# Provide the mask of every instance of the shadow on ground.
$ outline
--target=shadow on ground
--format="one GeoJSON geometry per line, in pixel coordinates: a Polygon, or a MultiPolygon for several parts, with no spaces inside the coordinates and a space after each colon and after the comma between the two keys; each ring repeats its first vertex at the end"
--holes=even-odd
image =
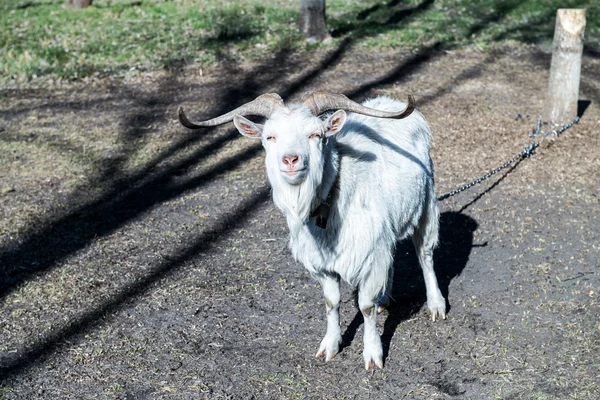
{"type": "MultiPolygon", "coordinates": [[[[421,310],[426,304],[426,291],[422,273],[411,239],[409,238],[399,243],[395,254],[394,265],[395,272],[392,293],[393,300],[388,309],[381,338],[384,352],[384,360],[387,356],[391,342],[398,326],[404,321],[410,318],[421,310]]],[[[472,218],[461,213],[453,212],[443,212],[440,217],[440,240],[439,245],[434,254],[434,267],[440,289],[444,297],[448,299],[450,281],[460,275],[468,262],[473,244],[473,235],[478,226],[477,222],[472,218]]],[[[342,339],[342,349],[350,345],[363,321],[362,314],[358,311],[344,333],[342,339]]],[[[451,304],[447,304],[447,312],[451,311],[451,304]]]]}
{"type": "MultiPolygon", "coordinates": [[[[215,131],[207,130],[204,136],[190,135],[162,151],[152,160],[133,172],[127,171],[125,166],[137,149],[138,143],[148,133],[140,127],[163,121],[154,111],[173,105],[173,94],[189,88],[177,80],[179,69],[175,68],[153,93],[145,94],[133,90],[128,93],[119,92],[115,96],[126,95],[140,111],[125,116],[119,138],[124,150],[108,160],[99,160],[99,173],[89,180],[102,186],[102,194],[92,200],[78,204],[59,216],[49,218],[38,227],[31,227],[28,235],[20,243],[12,243],[2,249],[0,257],[0,300],[28,281],[56,267],[63,259],[87,246],[96,238],[109,234],[163,201],[175,198],[185,192],[196,189],[219,176],[240,166],[260,152],[258,145],[227,158],[217,165],[196,175],[187,174],[187,170],[205,160],[239,135],[234,132],[220,136],[211,135],[215,131]],[[188,146],[199,146],[190,155],[175,157],[188,146]],[[173,159],[169,166],[159,167],[162,161],[173,159]]],[[[124,303],[138,297],[196,253],[209,247],[225,232],[249,215],[269,195],[266,189],[239,205],[237,212],[220,227],[200,235],[184,249],[177,249],[179,255],[172,260],[157,265],[146,278],[123,288],[113,297],[42,339],[39,344],[19,351],[0,368],[0,379],[16,375],[58,350],[74,336],[82,334],[103,322],[102,316],[122,309],[124,303]]],[[[359,32],[342,41],[336,49],[324,57],[315,67],[306,69],[296,64],[294,71],[278,68],[290,61],[290,53],[285,49],[235,79],[235,88],[224,78],[210,108],[213,115],[223,113],[260,95],[264,88],[276,86],[284,97],[292,96],[310,88],[314,80],[341,60],[356,40],[369,34],[369,30],[352,26],[345,29],[359,32]],[[289,83],[284,80],[292,72],[300,72],[300,76],[289,83]]],[[[420,270],[413,251],[403,243],[398,248],[396,260],[397,270],[393,295],[395,301],[389,311],[382,338],[387,351],[397,325],[421,309],[425,302],[425,291],[420,270]]],[[[456,213],[444,213],[441,217],[441,242],[435,258],[436,269],[443,294],[447,297],[449,282],[463,271],[470,254],[476,222],[467,216],[456,213]]],[[[373,90],[397,83],[418,70],[453,44],[438,42],[405,59],[398,67],[368,83],[348,89],[346,93],[353,98],[365,96],[373,90]]],[[[491,23],[501,21],[501,15],[494,13],[473,26],[468,35],[476,34],[491,23]]],[[[427,8],[433,2],[425,1],[413,10],[396,13],[393,24],[427,8]]],[[[344,343],[351,342],[362,319],[358,314],[344,333],[344,343]]],[[[477,76],[477,72],[467,70],[453,85],[477,76]]],[[[47,104],[48,109],[59,110],[64,109],[63,101],[47,104]]],[[[186,95],[185,101],[194,101],[191,95],[186,95]]],[[[442,90],[436,96],[447,93],[442,90]]],[[[200,90],[198,84],[192,89],[200,90]]]]}
{"type": "MultiPolygon", "coordinates": [[[[232,140],[238,138],[238,134],[232,131],[226,136],[212,137],[213,128],[205,130],[202,135],[192,134],[163,150],[152,160],[133,172],[126,169],[125,165],[135,153],[148,131],[142,128],[155,123],[164,123],[163,114],[156,112],[172,105],[174,95],[190,89],[200,90],[199,86],[189,88],[180,83],[177,76],[179,69],[174,67],[153,93],[146,94],[130,89],[116,92],[115,97],[124,96],[134,104],[131,108],[140,111],[125,114],[118,142],[123,146],[123,151],[96,161],[99,172],[88,180],[102,189],[102,194],[81,205],[80,198],[90,194],[76,193],[70,203],[77,204],[59,216],[45,218],[46,222],[33,227],[20,243],[10,243],[0,251],[0,299],[9,294],[26,281],[51,269],[60,261],[89,244],[94,238],[109,234],[158,203],[174,198],[186,191],[200,187],[218,176],[234,169],[260,152],[260,145],[253,146],[243,153],[229,158],[202,174],[190,177],[184,176],[186,171],[221,149],[232,140]],[[176,156],[184,149],[197,143],[203,143],[193,154],[181,158],[176,156]],[[164,160],[175,160],[169,166],[157,168],[164,160]]],[[[291,71],[278,67],[289,63],[291,53],[285,49],[281,50],[270,59],[243,73],[234,68],[231,73],[236,75],[237,86],[232,86],[226,77],[221,83],[223,89],[217,89],[210,110],[210,115],[219,115],[262,94],[265,87],[280,86],[279,92],[285,99],[308,89],[313,81],[340,62],[356,41],[369,33],[361,31],[357,37],[350,36],[341,42],[336,49],[327,55],[313,68],[295,67],[301,75],[289,83],[284,80],[291,71]]],[[[346,93],[352,97],[362,97],[369,94],[371,90],[393,84],[408,77],[436,55],[440,55],[440,44],[436,43],[404,61],[397,68],[374,81],[362,85],[346,93]]],[[[72,102],[52,101],[45,104],[45,109],[54,110],[77,109],[82,105],[72,102]]],[[[18,119],[21,114],[32,110],[12,111],[8,117],[18,119]]]]}

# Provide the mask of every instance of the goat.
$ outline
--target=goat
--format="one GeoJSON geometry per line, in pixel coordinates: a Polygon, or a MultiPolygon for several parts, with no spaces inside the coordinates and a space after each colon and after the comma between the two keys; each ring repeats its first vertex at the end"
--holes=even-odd
{"type": "Polygon", "coordinates": [[[283,212],[289,228],[289,246],[293,255],[322,286],[326,304],[327,330],[316,355],[329,361],[338,353],[341,341],[339,311],[341,278],[358,289],[358,304],[364,319],[364,340],[363,357],[367,371],[375,366],[383,368],[382,344],[376,324],[377,313],[389,306],[393,275],[393,257],[397,241],[411,235],[425,279],[428,306],[432,319],[446,318],[446,302],[440,291],[433,268],[432,254],[438,240],[439,213],[434,190],[433,165],[429,154],[431,135],[429,126],[420,113],[415,111],[414,98],[409,95],[407,104],[385,97],[378,97],[359,104],[342,95],[319,91],[304,95],[301,102],[286,106],[278,94],[264,94],[238,108],[219,117],[201,122],[191,122],[180,107],[178,112],[180,121],[186,128],[195,129],[219,125],[232,121],[242,135],[262,141],[266,154],[265,163],[275,205],[283,212]],[[263,126],[243,117],[250,115],[268,118],[263,126]]]}

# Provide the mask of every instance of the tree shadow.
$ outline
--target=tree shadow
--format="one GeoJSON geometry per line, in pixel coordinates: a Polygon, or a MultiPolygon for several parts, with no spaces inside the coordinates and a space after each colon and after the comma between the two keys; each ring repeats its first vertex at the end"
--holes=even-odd
{"type": "MultiPolygon", "coordinates": [[[[453,49],[459,46],[459,41],[455,40],[439,40],[420,48],[397,66],[383,76],[366,83],[347,93],[348,97],[355,99],[363,98],[375,88],[380,88],[400,83],[406,81],[424,65],[444,55],[445,51],[453,49]]],[[[477,78],[481,73],[481,65],[494,61],[500,52],[496,51],[491,53],[480,65],[473,66],[465,70],[451,82],[430,95],[419,100],[420,105],[450,92],[455,87],[467,80],[477,78]]],[[[463,36],[467,38],[478,34],[493,24],[501,22],[504,16],[518,6],[521,2],[511,1],[503,5],[500,10],[493,10],[470,26],[463,36]]],[[[494,35],[494,39],[523,27],[519,26],[508,28],[494,35]]],[[[413,13],[425,11],[429,5],[426,1],[415,9],[413,13]]],[[[352,37],[359,38],[366,35],[369,30],[359,29],[352,37]]]]}
{"type": "MultiPolygon", "coordinates": [[[[101,195],[69,210],[58,217],[49,216],[45,222],[32,227],[24,240],[4,246],[0,253],[0,300],[26,281],[49,270],[66,257],[87,245],[94,239],[108,234],[158,203],[175,197],[188,190],[195,189],[235,168],[258,154],[261,149],[260,145],[252,146],[242,153],[234,155],[200,174],[179,180],[177,184],[173,184],[173,177],[202,161],[240,136],[235,130],[221,136],[210,136],[214,129],[206,129],[201,134],[191,134],[160,152],[137,171],[126,170],[125,165],[141,144],[148,133],[143,127],[158,122],[163,116],[155,111],[172,106],[173,99],[168,93],[185,91],[183,85],[177,81],[175,68],[152,93],[146,94],[131,89],[126,95],[141,110],[125,114],[119,138],[123,150],[111,157],[98,160],[99,172],[90,178],[91,185],[103,188],[101,195]],[[198,142],[205,143],[186,157],[177,157],[180,152],[198,142]],[[165,160],[173,160],[169,166],[159,167],[165,160]]],[[[212,101],[210,114],[217,115],[223,113],[258,96],[264,87],[282,80],[285,71],[275,67],[285,62],[290,54],[289,50],[282,50],[273,57],[240,76],[239,85],[220,91],[218,101],[212,101]]],[[[343,45],[320,64],[306,72],[288,85],[285,94],[291,95],[307,85],[327,69],[347,49],[343,45]]],[[[62,110],[83,108],[81,104],[69,100],[64,104],[60,102],[46,104],[45,108],[62,110]]],[[[85,197],[84,193],[74,193],[74,198],[85,197]]],[[[14,113],[16,118],[29,110],[14,113]]]]}
{"type": "MultiPolygon", "coordinates": [[[[89,193],[73,193],[73,201],[67,200],[67,204],[80,203],[57,217],[49,216],[45,223],[41,223],[31,228],[24,240],[0,248],[0,300],[26,281],[49,270],[66,257],[84,247],[96,238],[109,234],[158,203],[175,197],[188,190],[196,189],[242,164],[258,154],[261,149],[260,145],[251,146],[244,151],[227,158],[199,174],[181,177],[182,172],[200,163],[232,141],[240,137],[237,131],[231,130],[228,135],[210,136],[216,129],[207,129],[201,134],[191,134],[160,152],[140,168],[133,171],[126,168],[127,163],[144,141],[145,137],[150,132],[143,127],[159,122],[164,115],[156,110],[163,110],[172,104],[171,92],[183,91],[183,86],[177,80],[174,69],[151,94],[140,93],[136,90],[123,89],[119,93],[132,100],[139,111],[124,114],[119,140],[122,150],[110,156],[96,160],[98,172],[89,178],[91,187],[102,187],[102,194],[81,204],[79,197],[90,197],[89,193]],[[190,154],[183,157],[178,154],[197,142],[204,143],[190,154]],[[166,166],[158,167],[166,161],[171,161],[166,166]],[[180,177],[175,183],[173,177],[180,177]]],[[[257,79],[243,79],[240,85],[220,92],[219,101],[213,102],[210,113],[223,113],[258,96],[264,80],[278,80],[282,78],[282,73],[261,74],[259,79],[259,71],[277,71],[272,67],[287,57],[283,53],[247,72],[248,76],[257,79]]],[[[49,108],[63,109],[63,104],[48,104],[49,108]]]]}
{"type": "MultiPolygon", "coordinates": [[[[539,44],[545,41],[551,41],[554,34],[555,24],[556,8],[552,7],[547,7],[544,11],[536,14],[529,18],[527,24],[517,24],[514,26],[508,26],[494,36],[494,40],[505,40],[509,39],[528,44],[539,44]]],[[[586,8],[590,2],[583,0],[577,0],[570,3],[568,8],[586,8]]],[[[507,9],[504,1],[497,4],[499,14],[504,15],[512,9],[507,9]]],[[[587,45],[584,49],[584,53],[594,56],[594,50],[587,45]]],[[[524,2],[519,1],[515,4],[512,0],[506,4],[520,5],[524,2]]]]}
{"type": "Polygon", "coordinates": [[[14,8],[20,10],[28,9],[31,8],[35,7],[44,6],[48,4],[46,3],[36,3],[32,1],[28,2],[16,5],[14,8]]]}
{"type": "MultiPolygon", "coordinates": [[[[387,357],[392,339],[399,324],[417,314],[426,304],[426,291],[422,272],[411,239],[409,238],[398,243],[394,259],[394,278],[392,290],[392,301],[388,309],[381,338],[384,352],[384,361],[387,357]]],[[[473,247],[473,235],[478,226],[477,222],[470,217],[459,212],[448,211],[441,214],[440,219],[439,244],[434,253],[434,267],[438,281],[439,287],[444,297],[448,299],[450,282],[462,273],[469,259],[470,254],[473,247]]],[[[362,314],[358,310],[353,319],[342,335],[342,343],[340,350],[350,345],[363,321],[362,314]]],[[[447,303],[447,312],[451,311],[451,305],[447,303]]]]}
{"type": "Polygon", "coordinates": [[[153,284],[171,275],[187,261],[200,253],[208,250],[218,243],[222,236],[240,226],[252,216],[255,209],[269,199],[270,189],[265,187],[252,195],[232,213],[225,216],[215,228],[205,231],[195,239],[194,243],[167,258],[149,271],[144,277],[121,287],[118,293],[101,302],[91,309],[79,315],[73,322],[52,331],[36,344],[27,349],[20,349],[1,360],[0,367],[0,382],[20,373],[24,370],[38,363],[65,345],[66,340],[77,336],[102,322],[106,322],[114,314],[130,304],[131,299],[142,296],[153,287],[153,284]]]}
{"type": "MultiPolygon", "coordinates": [[[[356,19],[360,21],[364,20],[370,16],[370,15],[379,10],[384,6],[383,4],[379,3],[376,4],[363,10],[358,13],[356,19]]],[[[393,0],[384,5],[388,7],[394,7],[399,4],[402,0],[393,0]]]]}
{"type": "MultiPolygon", "coordinates": [[[[57,215],[49,215],[46,220],[30,227],[29,232],[18,242],[10,243],[0,251],[0,300],[32,278],[40,276],[59,265],[62,260],[87,246],[98,238],[108,235],[144,213],[157,204],[176,197],[189,190],[197,189],[254,157],[262,150],[260,145],[251,146],[196,174],[181,173],[191,167],[202,162],[239,135],[233,131],[225,135],[213,135],[215,129],[205,129],[202,135],[190,134],[161,151],[135,171],[125,167],[150,132],[142,127],[160,122],[163,114],[155,111],[173,104],[173,96],[169,93],[188,92],[175,75],[175,69],[150,94],[134,90],[119,92],[134,103],[133,111],[124,114],[118,141],[123,149],[107,160],[99,159],[99,171],[90,178],[91,186],[98,185],[102,190],[100,195],[94,196],[76,191],[66,202],[71,207],[57,215]],[[197,143],[201,145],[186,155],[180,155],[183,150],[197,143]]],[[[219,228],[210,230],[187,242],[183,248],[174,250],[176,255],[159,263],[146,275],[133,283],[123,285],[112,297],[73,317],[71,321],[47,334],[36,343],[20,350],[1,361],[0,380],[8,379],[39,363],[66,345],[68,340],[103,323],[105,316],[119,311],[132,300],[140,296],[199,252],[209,248],[233,227],[244,221],[269,193],[266,188],[257,195],[240,203],[233,218],[228,218],[219,228]]],[[[227,81],[216,100],[213,93],[209,112],[214,115],[225,112],[258,96],[265,88],[283,80],[285,71],[276,67],[287,59],[289,52],[281,51],[272,58],[239,76],[235,87],[227,81]]],[[[348,41],[323,59],[322,63],[307,70],[287,85],[283,92],[287,97],[305,88],[344,55],[348,41]]],[[[58,102],[45,104],[47,109],[68,109],[70,105],[77,107],[77,103],[70,100],[65,104],[58,102]]],[[[194,95],[186,94],[186,99],[194,95]]]]}
{"type": "Polygon", "coordinates": [[[364,36],[371,35],[372,31],[386,29],[390,29],[402,21],[428,9],[434,4],[434,0],[425,0],[416,6],[409,8],[403,8],[399,10],[394,9],[402,2],[398,0],[392,0],[385,4],[378,4],[369,7],[358,13],[356,19],[357,23],[345,23],[336,28],[331,31],[331,36],[335,38],[350,34],[357,36],[364,36]],[[390,15],[383,24],[378,21],[368,19],[369,16],[376,12],[386,13],[390,15]]]}
{"type": "Polygon", "coordinates": [[[598,59],[600,58],[600,49],[595,47],[591,45],[584,44],[583,53],[586,57],[587,56],[591,58],[598,59]]]}
{"type": "MultiPolygon", "coordinates": [[[[124,90],[121,94],[133,100],[140,111],[125,113],[119,138],[123,150],[108,160],[102,160],[101,170],[89,179],[104,189],[101,195],[74,206],[59,216],[50,216],[46,222],[32,228],[29,234],[20,242],[11,244],[0,253],[0,299],[18,288],[21,284],[58,266],[61,260],[86,246],[97,238],[107,235],[161,202],[178,196],[187,191],[199,188],[256,156],[261,149],[260,145],[251,146],[198,173],[188,173],[187,169],[205,160],[239,135],[232,130],[227,135],[213,136],[214,129],[204,130],[203,135],[191,134],[163,150],[139,169],[133,171],[126,169],[126,164],[149,133],[142,128],[160,120],[162,113],[156,113],[157,108],[165,108],[172,104],[173,98],[166,93],[183,89],[173,72],[150,94],[124,90]],[[178,153],[197,142],[202,144],[184,157],[178,153]]],[[[119,311],[133,299],[142,295],[156,283],[181,267],[187,260],[212,247],[224,235],[248,219],[258,207],[268,199],[270,190],[266,186],[240,203],[230,216],[226,216],[215,228],[207,229],[154,267],[140,279],[124,285],[111,297],[76,316],[70,322],[46,335],[37,343],[4,358],[0,364],[0,380],[5,380],[38,363],[65,345],[65,341],[102,323],[105,316],[119,311]]],[[[263,74],[261,78],[244,80],[238,87],[221,91],[219,101],[212,103],[213,113],[222,113],[257,96],[263,79],[281,79],[281,75],[263,74]]],[[[254,77],[262,70],[282,60],[276,57],[267,64],[261,64],[247,73],[254,77]]],[[[79,192],[72,197],[87,195],[79,192]]]]}

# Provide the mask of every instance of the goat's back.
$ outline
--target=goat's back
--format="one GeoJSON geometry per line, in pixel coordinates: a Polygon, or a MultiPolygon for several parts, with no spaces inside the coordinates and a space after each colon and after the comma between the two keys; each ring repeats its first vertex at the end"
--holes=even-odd
{"type": "MultiPolygon", "coordinates": [[[[429,126],[418,111],[414,111],[408,118],[397,120],[376,118],[355,114],[350,114],[343,131],[336,135],[336,144],[340,157],[339,185],[340,189],[340,205],[342,209],[355,208],[357,213],[369,213],[369,222],[373,229],[392,230],[396,236],[406,236],[418,222],[424,206],[433,193],[433,170],[429,153],[431,137],[429,126]]],[[[362,103],[369,107],[389,111],[397,111],[407,107],[404,103],[385,97],[379,97],[362,103]]]]}

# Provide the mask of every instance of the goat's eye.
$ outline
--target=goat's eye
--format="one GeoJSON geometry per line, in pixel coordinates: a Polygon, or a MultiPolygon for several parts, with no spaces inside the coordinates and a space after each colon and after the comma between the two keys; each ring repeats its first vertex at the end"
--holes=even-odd
{"type": "Polygon", "coordinates": [[[314,139],[319,138],[319,140],[321,136],[318,132],[314,132],[309,135],[309,139],[314,139]]]}
{"type": "Polygon", "coordinates": [[[275,142],[276,139],[274,135],[268,135],[266,138],[266,140],[271,142],[275,142]]]}

